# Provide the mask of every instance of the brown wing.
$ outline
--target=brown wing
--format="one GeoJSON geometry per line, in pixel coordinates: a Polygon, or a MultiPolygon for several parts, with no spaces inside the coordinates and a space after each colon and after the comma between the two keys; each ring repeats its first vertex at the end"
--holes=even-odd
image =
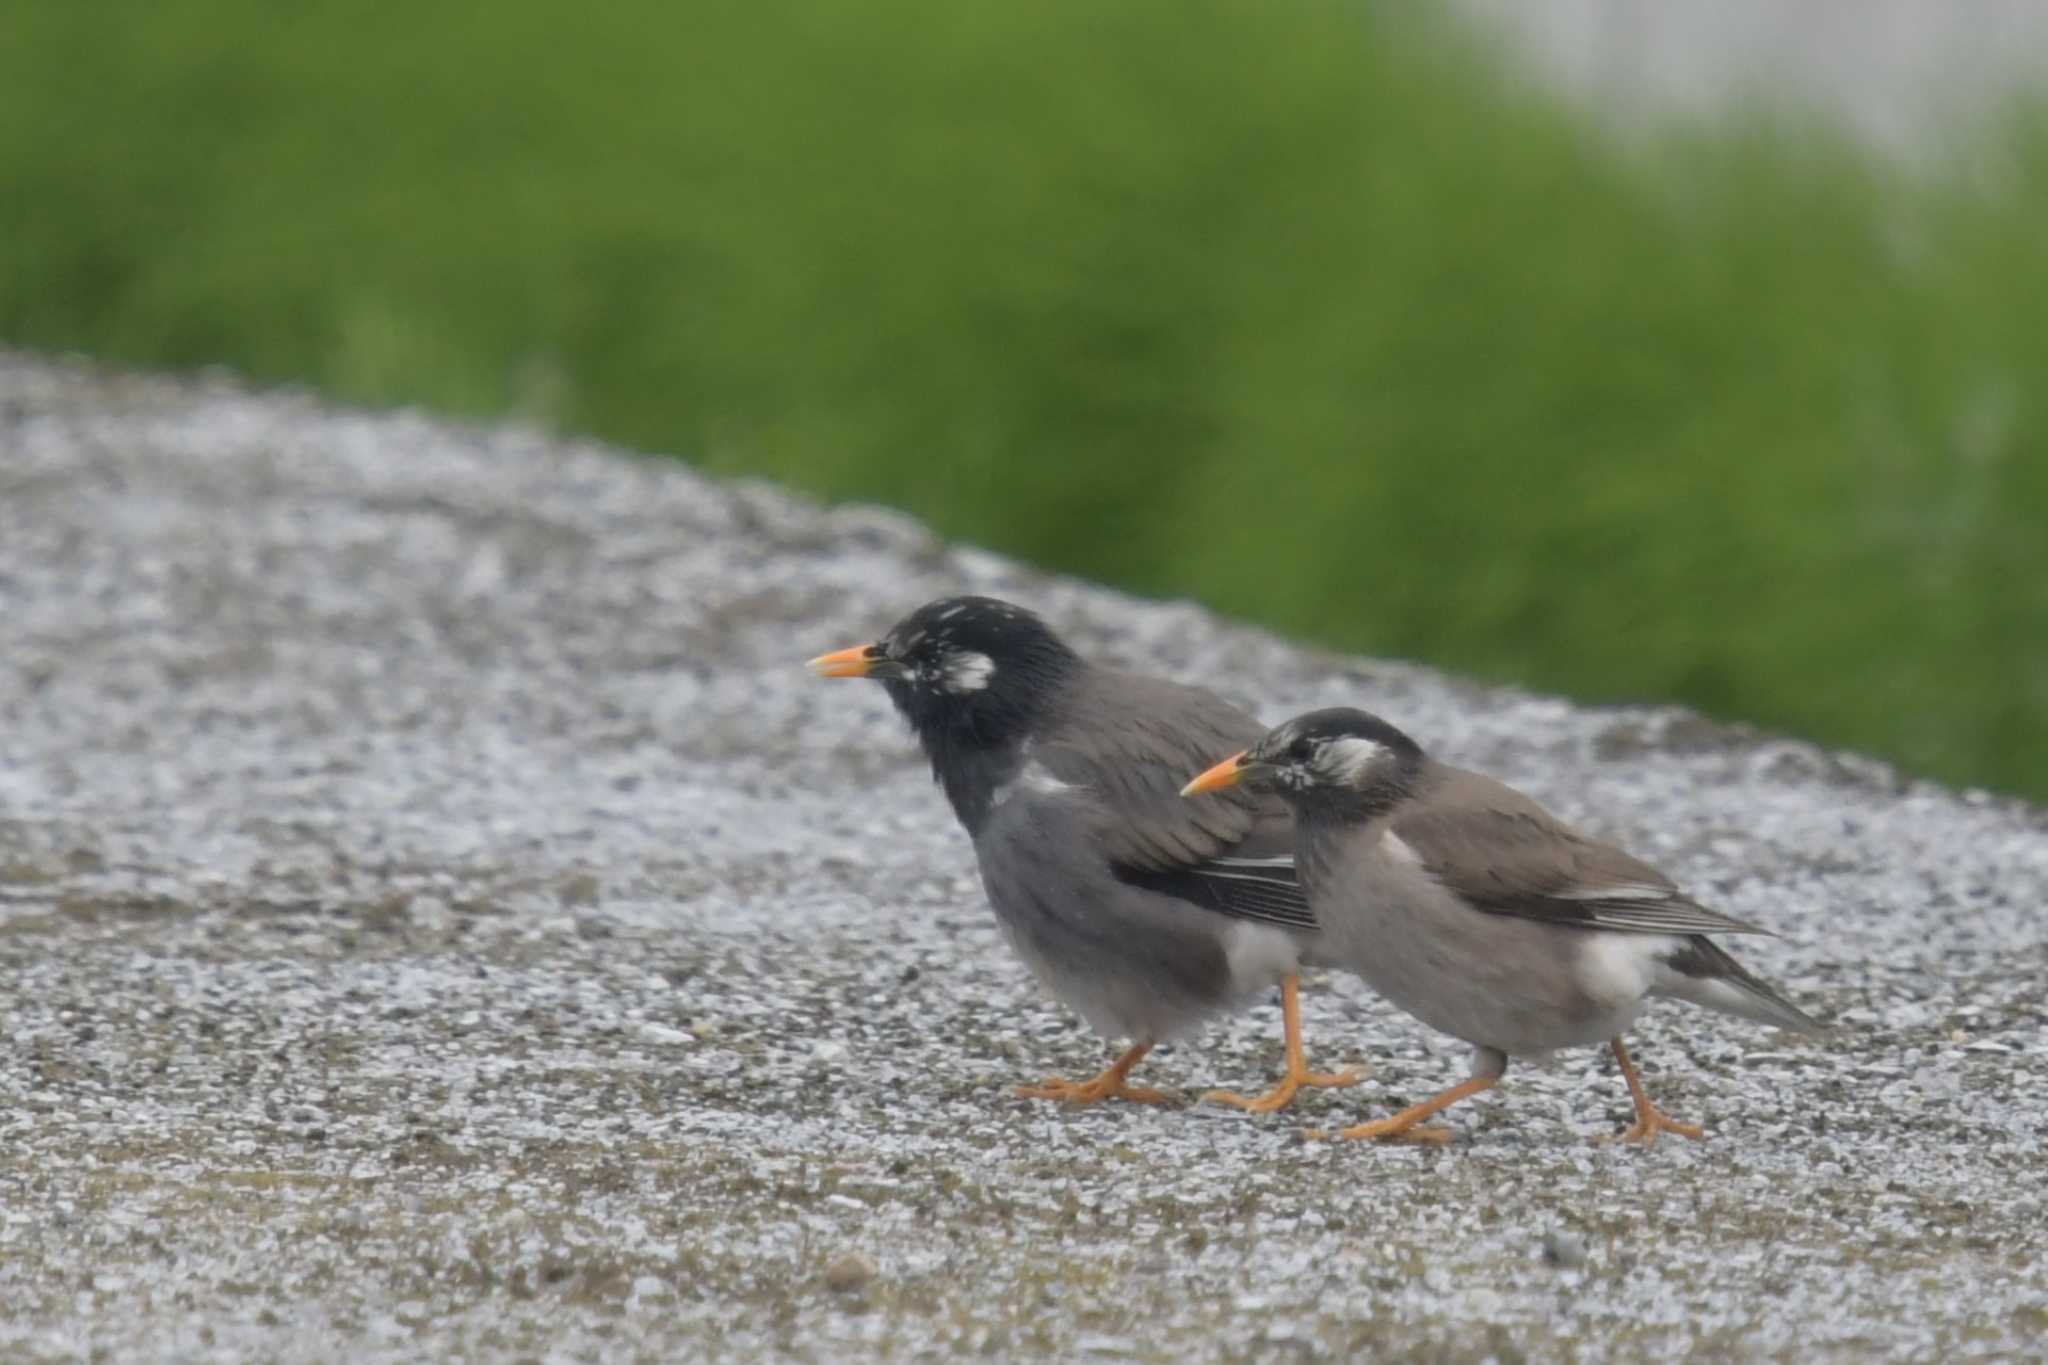
{"type": "Polygon", "coordinates": [[[1543,921],[1620,931],[1668,934],[1763,933],[1768,930],[1702,906],[1679,891],[1666,875],[1618,848],[1580,834],[1521,793],[1481,774],[1436,766],[1419,802],[1392,817],[1388,827],[1432,876],[1481,910],[1543,921]]]}

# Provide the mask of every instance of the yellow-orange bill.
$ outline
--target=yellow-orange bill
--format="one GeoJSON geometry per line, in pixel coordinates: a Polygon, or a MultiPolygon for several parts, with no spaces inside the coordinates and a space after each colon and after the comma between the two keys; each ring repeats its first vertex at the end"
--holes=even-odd
{"type": "Polygon", "coordinates": [[[874,656],[874,646],[860,645],[821,655],[808,661],[807,667],[820,677],[865,677],[869,673],[874,656]]]}
{"type": "Polygon", "coordinates": [[[1223,760],[1199,775],[1181,789],[1181,795],[1185,797],[1219,790],[1236,785],[1243,776],[1242,761],[1245,753],[1241,751],[1223,760]]]}

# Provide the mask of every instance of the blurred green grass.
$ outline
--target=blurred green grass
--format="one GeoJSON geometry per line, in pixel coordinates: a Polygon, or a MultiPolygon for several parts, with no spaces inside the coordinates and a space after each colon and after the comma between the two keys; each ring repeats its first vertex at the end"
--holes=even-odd
{"type": "Polygon", "coordinates": [[[1908,173],[1815,128],[1735,118],[1617,136],[1424,8],[1348,0],[1049,0],[1011,8],[903,0],[569,6],[122,0],[11,6],[0,54],[0,339],[147,366],[231,365],[260,380],[303,379],[351,399],[515,416],[913,511],[947,532],[1145,592],[1185,594],[1309,638],[1597,699],[1665,698],[1880,753],[1941,777],[2048,796],[2048,116],[2018,107],[1908,173]]]}

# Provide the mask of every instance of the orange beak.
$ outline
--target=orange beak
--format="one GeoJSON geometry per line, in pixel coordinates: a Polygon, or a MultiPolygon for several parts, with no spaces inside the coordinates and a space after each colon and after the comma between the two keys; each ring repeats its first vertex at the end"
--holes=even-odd
{"type": "Polygon", "coordinates": [[[1241,751],[1223,760],[1200,774],[1183,787],[1180,794],[1184,797],[1188,797],[1220,790],[1237,785],[1243,779],[1249,766],[1246,762],[1247,751],[1241,751]]]}
{"type": "Polygon", "coordinates": [[[818,676],[832,678],[868,676],[883,653],[880,645],[870,644],[852,647],[819,656],[808,661],[807,667],[818,676]]]}

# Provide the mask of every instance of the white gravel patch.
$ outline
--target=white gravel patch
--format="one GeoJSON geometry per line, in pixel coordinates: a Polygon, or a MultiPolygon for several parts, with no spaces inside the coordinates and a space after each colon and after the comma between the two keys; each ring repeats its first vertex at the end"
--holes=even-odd
{"type": "MultiPolygon", "coordinates": [[[[943,545],[900,516],[703,479],[683,465],[498,430],[0,356],[0,966],[8,986],[0,1102],[0,1359],[25,1360],[1135,1359],[2015,1357],[2048,1339],[2048,1029],[2048,818],[2020,804],[1905,780],[1880,764],[1655,708],[1598,709],[1475,687],[1415,667],[1311,653],[1181,604],[1146,603],[943,545]],[[1369,1080],[1267,1120],[1201,1106],[1060,1111],[1012,1097],[1013,1082],[1091,1071],[1108,1050],[1035,990],[981,906],[968,849],[878,688],[810,679],[802,659],[868,637],[922,599],[964,589],[1025,600],[1093,655],[1212,682],[1272,718],[1339,701],[1377,708],[1452,760],[1493,770],[1660,862],[1717,906],[1783,935],[1740,945],[1744,960],[1839,1029],[1809,1042],[1666,1006],[1637,1036],[1654,1094],[1710,1138],[1624,1151],[1589,1144],[1626,1120],[1627,1095],[1602,1052],[1572,1052],[1451,1113],[1462,1139],[1445,1151],[1301,1144],[1301,1128],[1380,1114],[1462,1075],[1463,1053],[1333,976],[1306,992],[1312,1059],[1369,1064],[1369,1080]]],[[[1148,1062],[1143,1079],[1183,1091],[1263,1085],[1280,1060],[1272,1002],[1148,1062]]]]}

